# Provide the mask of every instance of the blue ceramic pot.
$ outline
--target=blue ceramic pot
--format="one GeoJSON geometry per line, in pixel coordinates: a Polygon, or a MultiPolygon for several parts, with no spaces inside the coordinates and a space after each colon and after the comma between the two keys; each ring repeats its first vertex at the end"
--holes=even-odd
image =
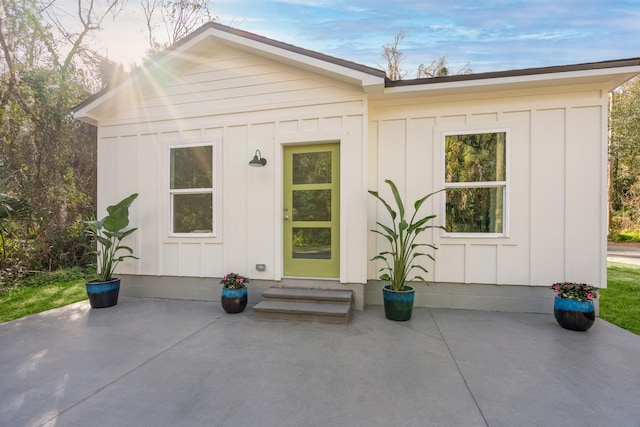
{"type": "Polygon", "coordinates": [[[231,289],[224,287],[222,289],[221,304],[226,313],[238,313],[242,312],[245,308],[247,304],[248,298],[248,288],[246,287],[239,289],[231,289]]]}
{"type": "Polygon", "coordinates": [[[114,278],[108,281],[93,280],[85,283],[86,289],[91,307],[94,308],[104,308],[113,306],[117,304],[118,300],[120,285],[120,278],[114,278]]]}
{"type": "Polygon", "coordinates": [[[554,315],[559,325],[566,329],[577,331],[585,331],[592,327],[595,321],[595,309],[593,301],[588,301],[582,302],[556,296],[554,302],[554,315]]]}
{"type": "Polygon", "coordinates": [[[387,319],[397,321],[407,321],[411,319],[413,304],[414,304],[415,288],[405,285],[405,290],[396,291],[391,289],[389,284],[383,287],[383,296],[385,315],[387,319]]]}

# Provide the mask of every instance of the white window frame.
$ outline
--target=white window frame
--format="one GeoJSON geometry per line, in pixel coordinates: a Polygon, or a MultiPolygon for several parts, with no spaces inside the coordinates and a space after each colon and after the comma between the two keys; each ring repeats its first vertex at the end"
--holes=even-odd
{"type": "Polygon", "coordinates": [[[169,216],[168,231],[170,237],[187,237],[191,238],[212,237],[217,237],[217,224],[218,220],[217,215],[218,211],[217,206],[217,194],[216,190],[217,186],[217,171],[218,167],[217,163],[216,142],[203,142],[201,143],[179,144],[173,144],[168,146],[168,156],[167,160],[168,166],[168,174],[166,186],[168,190],[168,208],[169,216]],[[199,147],[204,147],[207,146],[212,146],[212,188],[171,189],[171,150],[175,149],[199,147]],[[211,232],[205,233],[177,233],[173,231],[174,218],[173,199],[176,194],[212,194],[212,217],[211,232]]]}
{"type": "Polygon", "coordinates": [[[497,129],[481,129],[450,131],[441,132],[442,137],[441,141],[442,153],[442,172],[441,174],[442,186],[445,190],[442,198],[441,211],[441,216],[444,220],[444,225],[446,228],[446,190],[460,188],[502,188],[503,192],[503,208],[502,217],[503,228],[502,233],[464,232],[451,232],[443,231],[442,237],[467,238],[500,238],[509,237],[509,219],[510,193],[509,189],[510,175],[510,131],[507,127],[497,129]],[[455,135],[486,134],[489,133],[505,133],[505,181],[464,182],[446,182],[446,137],[455,135]]]}

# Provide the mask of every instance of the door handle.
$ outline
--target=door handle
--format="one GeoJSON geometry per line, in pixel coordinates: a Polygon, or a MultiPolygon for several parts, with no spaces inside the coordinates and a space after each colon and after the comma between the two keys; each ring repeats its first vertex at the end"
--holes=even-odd
{"type": "Polygon", "coordinates": [[[290,219],[289,218],[288,214],[287,216],[286,214],[283,219],[286,220],[290,219]]]}

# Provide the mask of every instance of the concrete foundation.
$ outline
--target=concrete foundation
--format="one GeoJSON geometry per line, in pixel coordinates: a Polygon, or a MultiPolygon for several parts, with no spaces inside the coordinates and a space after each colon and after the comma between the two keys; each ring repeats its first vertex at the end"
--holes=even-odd
{"type": "MultiPolygon", "coordinates": [[[[427,286],[416,281],[414,285],[416,292],[415,307],[466,309],[508,312],[553,313],[554,293],[546,286],[499,285],[483,284],[434,283],[427,286]]],[[[122,282],[121,294],[125,296],[211,301],[220,301],[221,286],[218,278],[208,278],[120,275],[122,282]]],[[[293,278],[286,278],[280,281],[252,280],[249,285],[249,304],[256,304],[262,300],[262,292],[271,287],[295,287],[300,288],[353,290],[354,296],[354,309],[363,310],[366,305],[382,305],[382,289],[384,281],[370,281],[366,284],[349,283],[345,284],[332,280],[293,278]]]]}

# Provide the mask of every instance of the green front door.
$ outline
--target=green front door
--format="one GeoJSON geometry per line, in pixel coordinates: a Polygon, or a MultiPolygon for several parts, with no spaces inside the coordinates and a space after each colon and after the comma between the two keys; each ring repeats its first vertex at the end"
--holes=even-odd
{"type": "Polygon", "coordinates": [[[339,179],[340,175],[339,154],[339,144],[331,144],[294,146],[284,148],[284,205],[283,209],[284,231],[284,276],[339,278],[339,206],[339,179]]]}

